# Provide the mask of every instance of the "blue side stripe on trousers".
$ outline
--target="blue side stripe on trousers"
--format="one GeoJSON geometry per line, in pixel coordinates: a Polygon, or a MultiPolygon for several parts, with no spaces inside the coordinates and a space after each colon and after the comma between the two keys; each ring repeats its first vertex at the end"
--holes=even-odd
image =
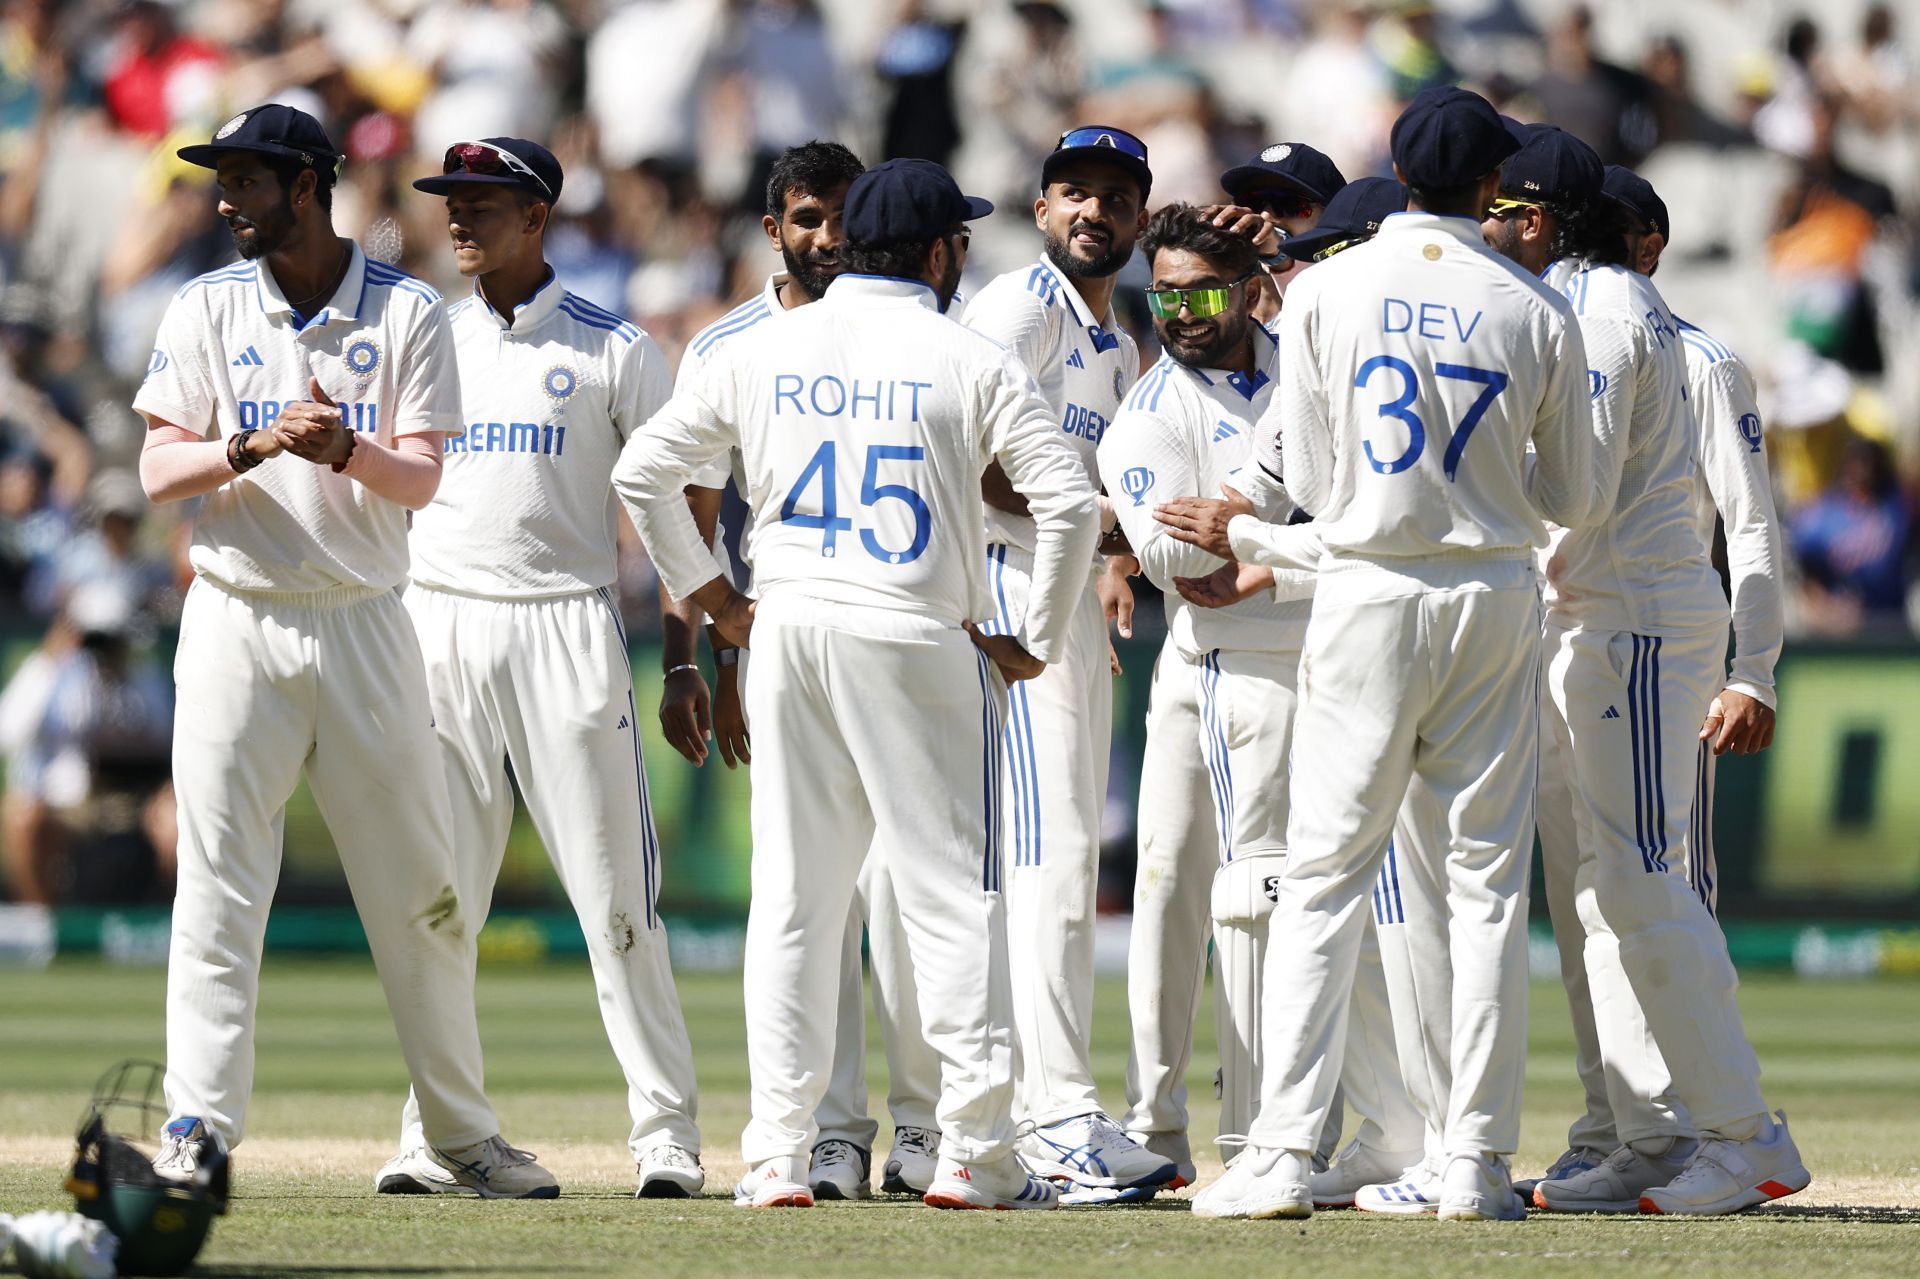
{"type": "MultiPolygon", "coordinates": [[[[659,851],[639,736],[637,706],[629,677],[627,694],[629,706],[628,723],[641,811],[643,843],[643,874],[646,903],[646,919],[649,930],[656,926],[659,871],[659,851]]],[[[616,603],[610,591],[602,586],[596,592],[607,609],[619,641],[623,663],[628,652],[626,636],[616,603]]]]}
{"type": "Polygon", "coordinates": [[[1660,653],[1663,641],[1656,636],[1648,639],[1651,656],[1650,676],[1647,682],[1651,714],[1651,732],[1653,793],[1657,807],[1654,817],[1655,843],[1654,861],[1661,871],[1667,870],[1666,854],[1668,850],[1667,821],[1663,779],[1663,729],[1661,713],[1660,653]]]}
{"type": "Polygon", "coordinates": [[[1217,649],[1203,657],[1201,674],[1203,733],[1203,754],[1208,769],[1216,810],[1218,846],[1221,864],[1231,863],[1233,857],[1233,785],[1227,751],[1226,737],[1220,721],[1218,694],[1220,674],[1217,649]]]}
{"type": "Polygon", "coordinates": [[[990,661],[984,652],[976,652],[977,666],[982,695],[983,786],[985,829],[982,868],[982,891],[998,891],[1000,886],[1002,750],[1001,729],[991,682],[990,661]]]}

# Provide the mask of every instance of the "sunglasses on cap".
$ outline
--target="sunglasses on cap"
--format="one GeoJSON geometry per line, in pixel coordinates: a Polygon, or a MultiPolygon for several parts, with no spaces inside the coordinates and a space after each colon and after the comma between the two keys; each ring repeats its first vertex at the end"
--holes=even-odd
{"type": "Polygon", "coordinates": [[[1121,130],[1100,126],[1088,126],[1068,130],[1061,135],[1054,150],[1099,147],[1109,147],[1144,163],[1147,159],[1147,146],[1138,138],[1121,130]]]}
{"type": "Polygon", "coordinates": [[[462,171],[492,177],[529,177],[551,200],[555,196],[546,181],[522,160],[508,151],[493,144],[479,141],[455,143],[446,150],[443,162],[443,175],[462,171]]]}
{"type": "Polygon", "coordinates": [[[1247,207],[1258,213],[1265,213],[1277,218],[1303,218],[1312,216],[1318,205],[1308,197],[1296,192],[1274,189],[1266,189],[1249,193],[1245,202],[1247,207]]]}
{"type": "Polygon", "coordinates": [[[1214,286],[1186,289],[1146,289],[1150,313],[1158,319],[1175,319],[1185,308],[1196,318],[1209,318],[1224,312],[1230,304],[1232,289],[1253,277],[1256,271],[1250,271],[1224,286],[1214,286]]]}

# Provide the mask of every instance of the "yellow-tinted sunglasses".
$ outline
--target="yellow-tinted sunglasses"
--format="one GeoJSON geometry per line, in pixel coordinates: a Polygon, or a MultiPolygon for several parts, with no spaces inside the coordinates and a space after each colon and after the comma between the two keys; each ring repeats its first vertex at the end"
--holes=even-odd
{"type": "Polygon", "coordinates": [[[1146,289],[1150,312],[1156,319],[1175,319],[1184,307],[1196,318],[1209,318],[1223,312],[1229,305],[1233,288],[1253,277],[1255,271],[1249,271],[1226,285],[1187,289],[1146,289]]]}

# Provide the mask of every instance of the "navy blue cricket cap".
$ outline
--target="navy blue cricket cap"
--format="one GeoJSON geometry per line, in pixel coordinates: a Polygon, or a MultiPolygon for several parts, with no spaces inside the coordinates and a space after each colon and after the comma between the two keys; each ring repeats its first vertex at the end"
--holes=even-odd
{"type": "Polygon", "coordinates": [[[462,186],[485,185],[502,186],[521,190],[551,204],[558,200],[563,180],[562,166],[547,148],[527,139],[496,137],[452,144],[444,154],[442,175],[418,179],[412,183],[415,189],[434,194],[449,194],[462,186]]]}
{"type": "Polygon", "coordinates": [[[887,160],[864,171],[849,187],[843,210],[843,228],[849,241],[879,245],[936,239],[951,234],[958,223],[987,216],[994,210],[991,202],[963,194],[948,170],[933,161],[913,158],[887,160]]]}
{"type": "Polygon", "coordinates": [[[1348,182],[1328,155],[1305,143],[1275,143],[1262,150],[1254,160],[1227,170],[1220,179],[1222,189],[1237,201],[1244,203],[1245,194],[1259,190],[1278,188],[1295,192],[1324,207],[1348,182]]]}
{"type": "Polygon", "coordinates": [[[1526,125],[1526,142],[1501,171],[1500,198],[1523,203],[1575,207],[1585,206],[1601,196],[1605,168],[1596,151],[1576,136],[1558,127],[1545,124],[1526,125]]]}
{"type": "Polygon", "coordinates": [[[1329,202],[1313,230],[1288,238],[1281,246],[1281,253],[1304,262],[1313,261],[1324,251],[1335,246],[1369,239],[1378,231],[1381,221],[1391,214],[1405,211],[1408,200],[1407,186],[1390,178],[1364,177],[1344,186],[1329,202]]]}
{"type": "Polygon", "coordinates": [[[1480,179],[1498,167],[1520,148],[1491,104],[1477,94],[1452,86],[1433,86],[1417,95],[1393,124],[1390,136],[1391,158],[1409,185],[1430,189],[1459,187],[1480,179]]]}
{"type": "Polygon", "coordinates": [[[1604,171],[1603,191],[1647,226],[1671,243],[1671,233],[1667,207],[1649,182],[1629,168],[1617,165],[1607,165],[1604,171]]]}
{"type": "Polygon", "coordinates": [[[199,167],[216,168],[222,154],[243,151],[297,159],[307,167],[332,169],[342,156],[318,120],[302,110],[272,102],[241,113],[223,124],[208,143],[191,145],[177,150],[178,158],[199,167]]]}
{"type": "Polygon", "coordinates": [[[1065,164],[1081,160],[1092,160],[1113,165],[1132,177],[1139,186],[1143,205],[1151,190],[1152,178],[1146,144],[1132,133],[1109,126],[1089,125],[1069,129],[1060,136],[1055,148],[1042,164],[1041,184],[1043,189],[1054,181],[1057,170],[1065,164]]]}

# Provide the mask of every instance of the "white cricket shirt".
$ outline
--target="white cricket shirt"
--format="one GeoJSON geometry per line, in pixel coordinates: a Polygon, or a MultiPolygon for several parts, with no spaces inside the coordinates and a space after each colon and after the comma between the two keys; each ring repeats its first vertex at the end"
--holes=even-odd
{"type": "MultiPolygon", "coordinates": [[[[683,351],[674,384],[676,388],[686,384],[730,338],[785,310],[780,291],[789,282],[789,276],[782,272],[770,275],[760,293],[733,308],[697,333],[683,351]]],[[[725,459],[705,469],[690,482],[695,485],[708,488],[723,488],[730,477],[744,493],[744,476],[735,459],[725,459]]]]}
{"type": "MultiPolygon", "coordinates": [[[[1046,401],[1054,408],[1059,429],[1081,459],[1090,483],[1098,485],[1095,452],[1139,370],[1138,347],[1108,307],[1105,317],[1095,317],[1077,289],[1045,256],[1036,264],[994,278],[968,303],[964,323],[1010,349],[1036,380],[1046,401]]],[[[1032,518],[1006,512],[987,506],[988,541],[1033,549],[1032,518]]]]}
{"type": "Polygon", "coordinates": [[[1621,266],[1596,266],[1564,260],[1548,268],[1545,281],[1563,291],[1574,307],[1586,347],[1595,447],[1595,506],[1587,524],[1570,532],[1556,532],[1544,561],[1549,624],[1654,635],[1685,634],[1725,620],[1728,607],[1699,531],[1695,505],[1697,433],[1690,404],[1684,346],[1669,310],[1650,280],[1621,266]]]}
{"type": "MultiPolygon", "coordinates": [[[[398,436],[460,430],[461,403],[451,335],[438,292],[394,268],[366,259],[356,243],[345,276],[328,303],[301,328],[265,261],[244,262],[198,277],[179,289],[166,312],[134,408],[149,418],[224,438],[244,429],[271,427],[287,403],[307,400],[312,376],[339,406],[346,425],[389,447],[398,436]]],[[[197,574],[249,591],[312,592],[343,586],[394,587],[408,572],[407,511],[344,475],[284,453],[206,494],[195,521],[190,560],[197,574]]]]}
{"type": "Polygon", "coordinates": [[[475,291],[449,307],[463,405],[471,422],[446,440],[442,479],[433,502],[414,517],[411,541],[413,578],[424,585],[481,596],[549,596],[597,589],[615,582],[617,501],[610,484],[611,470],[627,437],[665,402],[672,388],[664,355],[647,333],[571,293],[552,276],[514,315],[511,326],[475,291]]]}
{"type": "Polygon", "coordinates": [[[1373,239],[1303,271],[1290,285],[1280,320],[1286,380],[1270,409],[1280,438],[1284,481],[1295,502],[1311,512],[1330,556],[1385,559],[1524,558],[1546,541],[1543,518],[1578,522],[1589,508],[1592,447],[1584,346],[1565,299],[1485,245],[1477,221],[1412,211],[1388,216],[1373,239]]]}
{"type": "MultiPolygon", "coordinates": [[[[1311,582],[1284,601],[1266,593],[1224,609],[1198,609],[1181,599],[1171,581],[1176,577],[1203,577],[1226,562],[1175,537],[1152,517],[1155,505],[1178,496],[1217,496],[1223,483],[1244,484],[1235,474],[1251,463],[1255,428],[1274,395],[1280,373],[1279,346],[1264,326],[1251,325],[1256,364],[1251,378],[1237,371],[1187,367],[1165,354],[1129,392],[1098,450],[1098,466],[1118,516],[1145,574],[1165,593],[1170,631],[1178,651],[1191,662],[1214,650],[1284,651],[1301,647],[1311,607],[1311,582]]],[[[1273,512],[1281,523],[1292,512],[1273,512]]]]}
{"type": "Polygon", "coordinates": [[[613,477],[671,594],[682,599],[716,576],[681,493],[687,479],[737,446],[746,472],[757,593],[763,598],[790,597],[892,610],[952,625],[991,617],[979,483],[987,462],[997,459],[1029,501],[1037,527],[1034,585],[1022,643],[1042,661],[1056,658],[1082,592],[1099,527],[1094,492],[1033,380],[1006,349],[939,313],[933,289],[917,281],[851,274],[836,279],[820,302],[767,317],[729,340],[627,444],[613,477]]]}
{"type": "Polygon", "coordinates": [[[1733,664],[1727,686],[1775,707],[1774,669],[1783,645],[1784,614],[1781,590],[1782,546],[1752,375],[1737,355],[1697,326],[1675,317],[1683,344],[1696,427],[1695,528],[1705,546],[1711,547],[1716,513],[1724,523],[1732,598],[1733,664]]]}

